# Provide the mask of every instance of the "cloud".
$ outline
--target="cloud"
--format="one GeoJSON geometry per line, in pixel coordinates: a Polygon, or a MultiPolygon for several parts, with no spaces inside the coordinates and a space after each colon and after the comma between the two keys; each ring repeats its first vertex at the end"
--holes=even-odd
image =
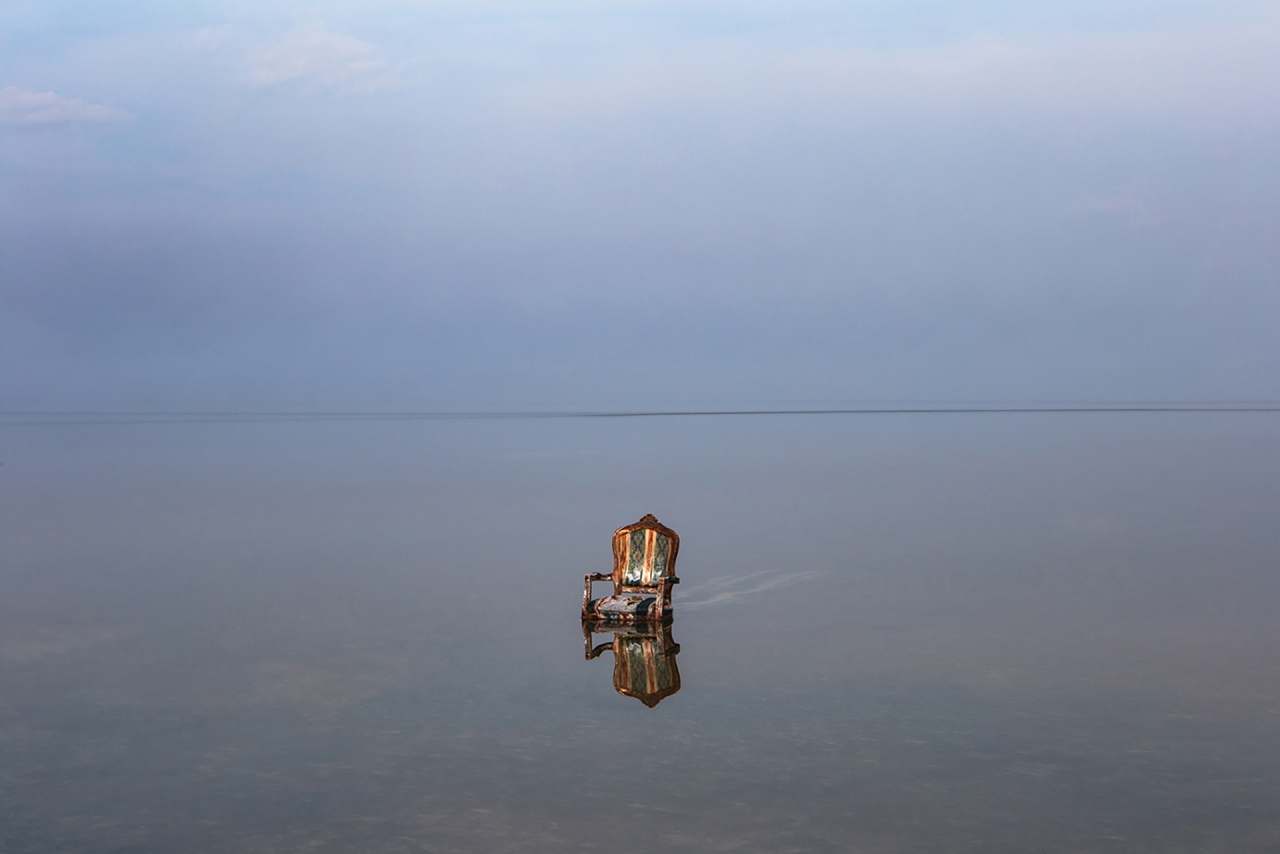
{"type": "Polygon", "coordinates": [[[264,88],[293,84],[306,88],[334,90],[342,94],[364,93],[386,88],[395,81],[384,60],[372,45],[351,37],[319,28],[292,29],[277,43],[260,47],[250,53],[249,67],[244,79],[251,87],[264,88]]]}
{"type": "Polygon", "coordinates": [[[0,91],[0,125],[39,126],[78,124],[98,124],[125,120],[132,118],[131,114],[113,107],[90,103],[78,98],[68,98],[51,91],[40,92],[9,85],[0,91]]]}

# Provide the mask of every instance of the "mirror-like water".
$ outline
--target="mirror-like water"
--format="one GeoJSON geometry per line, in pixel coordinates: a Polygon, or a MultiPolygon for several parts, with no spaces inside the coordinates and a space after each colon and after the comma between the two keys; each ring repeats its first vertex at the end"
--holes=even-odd
{"type": "Polygon", "coordinates": [[[481,422],[3,427],[0,438],[0,851],[405,851],[1274,851],[1279,845],[1280,427],[1274,414],[922,416],[613,422],[481,422]],[[611,532],[650,511],[681,534],[674,623],[665,631],[584,633],[579,617],[583,574],[611,569],[611,532]]]}

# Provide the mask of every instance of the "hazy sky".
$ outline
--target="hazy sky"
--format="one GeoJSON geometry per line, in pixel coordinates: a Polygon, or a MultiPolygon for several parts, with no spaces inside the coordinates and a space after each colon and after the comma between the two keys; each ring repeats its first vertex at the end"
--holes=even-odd
{"type": "Polygon", "coordinates": [[[273,402],[444,405],[754,404],[942,400],[1280,399],[1280,11],[1275,3],[1179,2],[982,3],[434,2],[289,3],[8,0],[0,5],[0,401],[10,408],[91,403],[254,405],[273,402]]]}

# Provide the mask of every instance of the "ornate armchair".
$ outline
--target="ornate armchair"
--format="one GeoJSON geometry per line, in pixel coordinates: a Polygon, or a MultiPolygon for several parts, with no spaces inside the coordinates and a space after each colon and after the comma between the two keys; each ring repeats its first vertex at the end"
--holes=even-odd
{"type": "Polygon", "coordinates": [[[582,623],[587,660],[593,660],[606,651],[612,651],[614,655],[613,683],[618,694],[634,697],[651,708],[667,697],[679,691],[681,686],[676,658],[681,646],[673,640],[671,625],[606,623],[598,620],[589,620],[582,623]],[[614,640],[592,647],[592,632],[613,633],[614,640]]]}
{"type": "Polygon", "coordinates": [[[618,529],[613,536],[614,567],[611,574],[595,573],[585,575],[582,614],[583,620],[596,619],[622,623],[667,621],[672,618],[671,587],[679,581],[674,572],[679,543],[679,536],[661,523],[650,513],[635,523],[618,529]],[[612,580],[614,588],[612,595],[592,599],[592,582],[612,580]]]}

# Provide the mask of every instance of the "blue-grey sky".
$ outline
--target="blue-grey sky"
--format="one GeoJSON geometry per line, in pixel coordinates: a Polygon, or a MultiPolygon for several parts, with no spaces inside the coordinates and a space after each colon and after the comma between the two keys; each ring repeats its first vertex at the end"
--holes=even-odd
{"type": "Polygon", "coordinates": [[[1280,398],[1280,14],[1275,3],[1173,2],[988,3],[428,2],[295,3],[8,0],[0,8],[0,393],[6,407],[91,404],[663,405],[1006,400],[1227,400],[1280,398]]]}

